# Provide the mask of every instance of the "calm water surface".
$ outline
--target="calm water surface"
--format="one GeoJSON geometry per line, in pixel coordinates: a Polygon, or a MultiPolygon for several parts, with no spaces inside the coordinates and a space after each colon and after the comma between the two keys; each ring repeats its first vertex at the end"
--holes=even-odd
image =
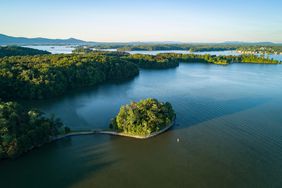
{"type": "Polygon", "coordinates": [[[227,66],[223,66],[199,64],[182,64],[175,69],[156,71],[142,70],[139,76],[131,81],[119,84],[109,84],[96,88],[73,92],[66,96],[57,99],[29,103],[48,113],[54,113],[63,120],[65,124],[73,129],[79,129],[106,128],[110,119],[118,112],[120,105],[136,100],[152,97],[171,102],[177,113],[177,125],[167,132],[157,137],[147,140],[140,140],[102,135],[98,135],[75,137],[53,143],[31,152],[16,160],[0,162],[0,177],[1,187],[96,187],[143,187],[216,187],[242,188],[247,187],[265,187],[280,188],[282,184],[282,90],[282,65],[247,65],[234,64],[227,66]]]}
{"type": "Polygon", "coordinates": [[[74,46],[59,46],[53,45],[55,46],[47,45],[45,46],[23,46],[26,47],[40,50],[44,50],[52,53],[53,54],[71,54],[72,52],[75,48],[74,46]]]}
{"type": "MultiPolygon", "coordinates": [[[[41,50],[45,50],[50,52],[53,54],[71,54],[74,49],[75,49],[74,46],[24,46],[27,47],[41,50]]],[[[128,51],[128,53],[133,54],[145,54],[156,55],[160,53],[176,53],[187,54],[191,54],[191,52],[190,51],[180,50],[171,50],[169,51],[128,51]]],[[[201,54],[220,55],[232,55],[237,56],[242,54],[232,50],[230,51],[218,51],[200,52],[192,52],[195,54],[201,54]]],[[[282,61],[282,55],[276,55],[272,54],[268,56],[276,60],[282,61]]],[[[104,49],[101,51],[110,51],[112,52],[117,50],[115,49],[104,49]]]]}
{"type": "MultiPolygon", "coordinates": [[[[162,53],[172,53],[189,54],[198,54],[202,55],[207,54],[221,56],[230,56],[228,55],[237,56],[242,55],[242,54],[238,52],[233,50],[221,51],[215,51],[197,52],[193,52],[181,50],[172,50],[170,51],[128,51],[128,53],[133,54],[143,54],[156,55],[162,53]]],[[[270,54],[271,55],[266,55],[266,57],[272,58],[276,60],[282,61],[282,55],[270,54]]],[[[260,54],[257,54],[255,55],[260,56],[260,54]]]]}

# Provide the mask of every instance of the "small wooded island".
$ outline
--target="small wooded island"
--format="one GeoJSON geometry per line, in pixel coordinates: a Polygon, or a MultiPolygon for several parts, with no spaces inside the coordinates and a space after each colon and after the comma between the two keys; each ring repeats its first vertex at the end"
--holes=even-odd
{"type": "Polygon", "coordinates": [[[90,87],[95,87],[108,82],[116,82],[129,80],[135,78],[139,73],[141,69],[166,69],[178,67],[180,63],[196,63],[217,64],[226,65],[236,63],[281,64],[281,61],[272,59],[267,56],[246,55],[234,56],[220,56],[210,55],[169,53],[153,55],[135,54],[131,54],[124,52],[108,52],[88,50],[84,48],[80,48],[74,51],[73,54],[66,54],[54,55],[44,51],[21,47],[13,46],[0,47],[0,159],[17,157],[26,152],[43,144],[68,137],[81,135],[96,134],[105,134],[125,136],[144,139],[157,135],[163,132],[173,125],[175,117],[175,113],[169,103],[162,103],[155,99],[146,99],[123,106],[117,116],[112,120],[110,129],[104,130],[71,131],[66,127],[57,119],[51,116],[43,115],[40,111],[24,107],[20,104],[20,100],[35,100],[51,98],[62,95],[71,90],[90,87]]]}
{"type": "Polygon", "coordinates": [[[171,104],[167,102],[165,103],[160,102],[156,99],[148,98],[149,99],[142,100],[138,102],[131,102],[131,104],[122,106],[118,114],[112,121],[110,125],[110,129],[116,132],[122,136],[127,136],[137,138],[149,138],[157,135],[165,131],[173,125],[176,115],[173,109],[171,104]]]}
{"type": "Polygon", "coordinates": [[[149,138],[160,134],[173,126],[176,115],[170,103],[162,103],[155,99],[148,98],[139,102],[133,102],[129,105],[121,106],[119,114],[110,122],[110,130],[99,130],[77,131],[71,131],[67,126],[66,128],[60,120],[53,117],[45,117],[43,113],[37,110],[29,109],[22,106],[15,102],[0,102],[0,159],[10,158],[14,158],[18,157],[24,153],[41,146],[47,143],[69,137],[76,136],[96,134],[104,134],[122,136],[143,139],[149,138]]]}

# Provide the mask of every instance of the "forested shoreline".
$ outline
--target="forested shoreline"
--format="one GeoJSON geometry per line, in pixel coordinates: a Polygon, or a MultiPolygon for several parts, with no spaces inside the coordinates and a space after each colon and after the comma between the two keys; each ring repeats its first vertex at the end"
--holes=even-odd
{"type": "Polygon", "coordinates": [[[0,59],[0,98],[5,99],[39,99],[48,98],[61,95],[71,89],[77,88],[97,86],[97,85],[107,81],[118,81],[125,80],[135,77],[139,72],[137,66],[129,62],[119,59],[102,55],[44,55],[40,56],[23,56],[7,57],[0,59]]]}
{"type": "Polygon", "coordinates": [[[239,52],[245,54],[282,54],[282,47],[281,45],[277,45],[275,46],[254,46],[242,47],[235,49],[239,52]]]}
{"type": "Polygon", "coordinates": [[[125,58],[141,67],[142,68],[150,68],[148,69],[157,68],[171,68],[176,67],[181,63],[207,63],[214,64],[227,65],[233,63],[243,63],[266,64],[278,64],[282,62],[268,58],[252,55],[230,56],[218,56],[206,54],[205,55],[193,54],[189,54],[167,53],[160,53],[162,54],[153,55],[135,54],[126,56],[125,58]]]}
{"type": "Polygon", "coordinates": [[[53,117],[45,117],[43,113],[39,111],[34,109],[26,108],[15,102],[0,102],[0,159],[11,158],[15,158],[28,151],[35,147],[38,147],[52,140],[52,138],[60,134],[64,134],[69,132],[68,128],[63,126],[62,122],[60,120],[53,117]]]}
{"type": "Polygon", "coordinates": [[[223,45],[204,45],[198,44],[192,45],[194,44],[155,44],[151,45],[150,44],[146,45],[138,45],[126,46],[117,48],[118,51],[159,51],[178,50],[186,50],[192,52],[212,51],[221,51],[232,50],[236,50],[236,48],[235,46],[223,45]]]}
{"type": "MultiPolygon", "coordinates": [[[[188,54],[168,53],[162,53],[164,54],[159,54],[153,57],[156,59],[160,59],[170,61],[186,63],[206,63],[217,64],[221,64],[225,65],[233,63],[255,63],[260,64],[258,63],[265,64],[277,64],[281,63],[280,61],[265,57],[261,57],[254,55],[250,55],[230,56],[219,56],[206,54],[202,55],[198,54],[188,54]]],[[[148,55],[144,55],[144,57],[146,56],[148,55]]]]}
{"type": "Polygon", "coordinates": [[[270,43],[242,43],[238,42],[232,43],[233,42],[229,43],[189,43],[173,43],[169,44],[163,43],[156,44],[152,43],[135,43],[131,43],[109,44],[98,44],[92,48],[99,49],[115,49],[118,51],[169,51],[178,50],[194,52],[198,52],[221,51],[225,51],[234,50],[239,51],[244,53],[265,54],[282,54],[282,44],[270,43]]]}
{"type": "Polygon", "coordinates": [[[0,45],[0,58],[4,57],[15,56],[21,56],[38,55],[51,54],[50,52],[46,51],[39,50],[35,49],[22,47],[16,46],[5,46],[1,47],[0,45]]]}
{"type": "Polygon", "coordinates": [[[131,79],[139,74],[139,68],[150,69],[159,69],[176,68],[180,63],[205,63],[226,65],[232,63],[252,63],[275,64],[281,63],[279,61],[268,58],[252,55],[230,56],[224,56],[189,54],[183,54],[169,53],[154,55],[131,54],[123,52],[80,51],[78,54],[62,55],[46,55],[24,56],[16,56],[0,58],[0,96],[3,100],[16,99],[40,99],[49,98],[61,95],[72,89],[87,87],[93,87],[108,81],[119,81],[131,79]]]}
{"type": "MultiPolygon", "coordinates": [[[[12,47],[5,57],[0,58],[0,99],[5,102],[0,102],[0,159],[5,158],[13,158],[18,156],[32,148],[40,146],[59,134],[64,134],[71,130],[63,127],[62,123],[57,119],[47,117],[37,110],[27,109],[15,102],[7,102],[12,100],[27,99],[43,99],[50,98],[65,94],[70,90],[80,88],[97,86],[109,81],[119,81],[132,79],[139,74],[140,68],[149,69],[162,69],[175,68],[181,63],[205,63],[227,65],[231,63],[248,63],[277,64],[281,62],[262,56],[249,55],[233,56],[223,56],[169,53],[153,55],[131,54],[124,52],[109,52],[89,50],[82,48],[69,55],[54,55],[38,50],[32,50],[20,47],[12,47]]],[[[162,127],[142,131],[140,127],[133,130],[133,133],[143,134],[158,130],[162,127]]],[[[158,101],[152,100],[140,102],[140,109],[142,111],[141,107],[147,104],[152,104],[159,105],[158,101]]],[[[113,124],[113,128],[119,126],[118,130],[121,130],[121,122],[117,122],[113,124]]],[[[131,105],[131,110],[134,111],[133,107],[139,103],[135,103],[131,105]]],[[[172,113],[168,113],[171,121],[172,113]]],[[[169,105],[165,105],[167,109],[170,109],[169,105]]]]}
{"type": "Polygon", "coordinates": [[[272,59],[267,56],[263,55],[259,56],[251,54],[245,54],[237,56],[227,55],[229,56],[219,56],[207,54],[193,54],[169,53],[160,53],[156,55],[142,54],[131,54],[127,52],[119,51],[114,52],[100,51],[96,51],[92,49],[85,47],[86,48],[80,47],[73,51],[74,53],[85,54],[89,54],[93,53],[98,54],[116,56],[120,58],[125,59],[138,65],[138,67],[146,69],[160,69],[173,68],[178,66],[180,62],[208,63],[215,64],[222,64],[224,65],[232,63],[243,63],[266,64],[278,64],[282,62],[272,59]]]}

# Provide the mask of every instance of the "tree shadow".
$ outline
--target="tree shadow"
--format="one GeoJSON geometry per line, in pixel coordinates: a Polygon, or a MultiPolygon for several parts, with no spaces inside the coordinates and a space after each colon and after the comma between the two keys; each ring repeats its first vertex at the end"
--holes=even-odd
{"type": "Polygon", "coordinates": [[[17,101],[24,105],[29,106],[33,106],[33,104],[41,104],[48,103],[53,102],[51,103],[58,102],[68,99],[69,100],[74,99],[80,97],[92,95],[102,90],[110,90],[111,88],[122,87],[130,87],[134,82],[141,75],[136,75],[135,77],[123,80],[109,81],[105,81],[96,85],[92,86],[79,87],[75,88],[70,88],[60,95],[56,96],[50,96],[50,98],[40,99],[35,99],[17,100],[17,101]]]}
{"type": "Polygon", "coordinates": [[[15,160],[7,160],[0,162],[1,169],[0,173],[2,187],[30,187],[28,188],[37,187],[45,188],[56,187],[69,187],[82,181],[88,177],[94,175],[103,169],[117,162],[119,160],[109,157],[108,151],[105,147],[105,143],[109,141],[109,137],[102,135],[94,135],[88,136],[76,137],[65,139],[46,145],[39,149],[34,150],[15,160]]]}

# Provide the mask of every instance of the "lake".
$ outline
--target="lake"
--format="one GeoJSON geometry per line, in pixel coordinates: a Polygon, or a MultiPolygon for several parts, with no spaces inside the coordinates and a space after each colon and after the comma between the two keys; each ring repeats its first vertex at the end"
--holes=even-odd
{"type": "Polygon", "coordinates": [[[131,187],[161,187],[165,188],[178,187],[227,187],[231,188],[244,187],[267,187],[280,188],[282,184],[282,118],[281,114],[282,106],[282,65],[233,64],[225,66],[202,64],[181,64],[178,68],[166,70],[141,70],[140,75],[131,81],[117,84],[106,84],[96,88],[74,91],[62,97],[50,100],[27,102],[26,105],[37,107],[47,113],[53,113],[62,119],[65,124],[75,130],[80,130],[96,128],[107,128],[110,120],[118,112],[120,105],[149,97],[171,102],[177,114],[176,125],[170,131],[148,140],[139,140],[103,135],[80,136],[66,139],[47,145],[28,153],[14,161],[8,160],[0,162],[0,180],[3,187],[103,187],[107,188],[112,187],[118,188],[131,187]]]}
{"type": "MultiPolygon", "coordinates": [[[[33,48],[35,49],[48,51],[52,53],[53,54],[71,54],[72,52],[75,48],[75,46],[50,46],[46,45],[48,46],[23,46],[26,47],[33,48]]],[[[164,50],[162,51],[127,51],[128,53],[133,54],[143,54],[156,55],[160,53],[174,53],[191,54],[192,52],[183,50],[164,50]]],[[[194,52],[192,53],[195,54],[200,54],[200,55],[204,54],[217,55],[230,55],[237,56],[242,54],[233,50],[228,50],[226,51],[216,51],[198,52],[194,52]]],[[[274,59],[277,60],[282,61],[282,55],[271,54],[269,57],[274,59]]],[[[108,51],[112,52],[117,50],[115,49],[104,49],[100,51],[108,51]]]]}
{"type": "MultiPolygon", "coordinates": [[[[133,54],[143,54],[156,55],[162,53],[172,53],[189,54],[197,54],[202,55],[207,54],[219,56],[237,56],[242,55],[242,54],[234,50],[218,51],[211,51],[197,52],[193,52],[181,50],[165,50],[161,51],[127,51],[128,53],[133,54]]],[[[275,54],[272,54],[268,55],[264,55],[267,57],[272,58],[276,60],[282,61],[282,55],[275,54]]],[[[260,54],[255,54],[258,56],[260,56],[260,54]]]]}
{"type": "Polygon", "coordinates": [[[41,50],[47,51],[52,53],[53,54],[71,54],[72,52],[75,48],[75,46],[66,46],[46,45],[44,46],[38,45],[34,46],[24,46],[24,47],[36,49],[41,50]]]}

